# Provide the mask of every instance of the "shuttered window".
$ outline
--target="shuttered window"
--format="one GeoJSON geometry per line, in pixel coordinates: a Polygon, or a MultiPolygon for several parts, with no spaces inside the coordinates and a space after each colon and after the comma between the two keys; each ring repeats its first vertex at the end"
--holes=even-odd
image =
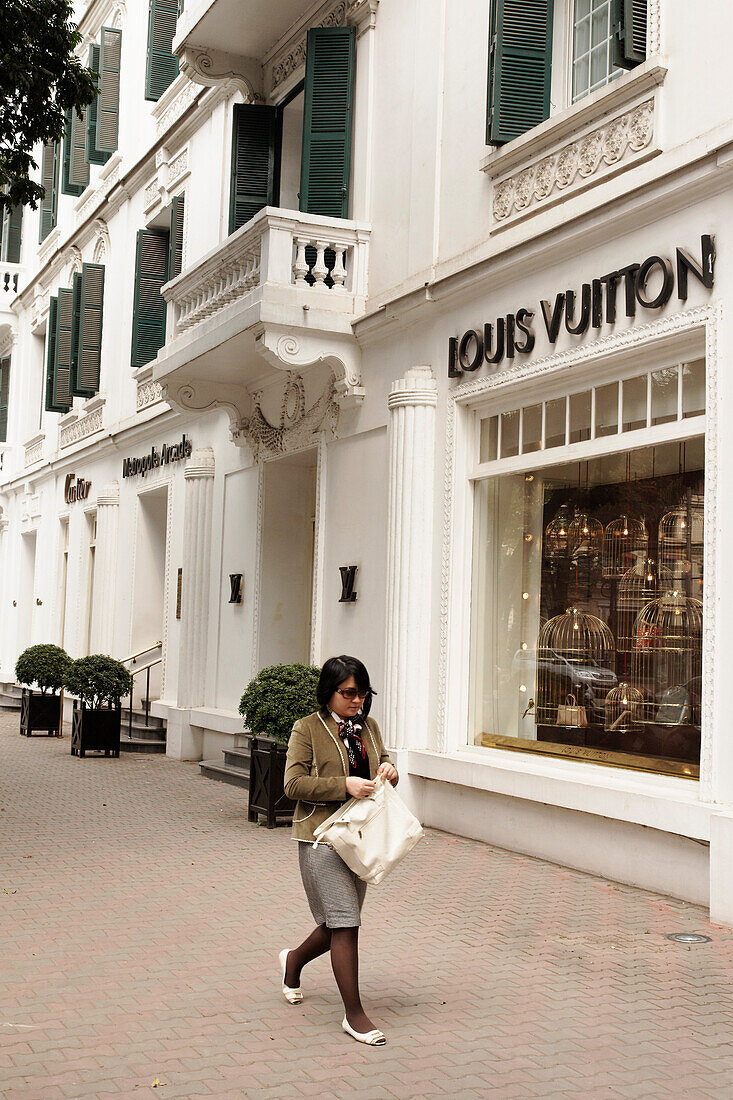
{"type": "Polygon", "coordinates": [[[59,175],[59,147],[57,141],[44,144],[42,155],[42,185],[46,191],[40,205],[39,234],[39,244],[43,241],[55,226],[57,219],[57,210],[59,175]]]}
{"type": "Polygon", "coordinates": [[[65,129],[63,146],[62,193],[75,196],[80,196],[89,182],[89,164],[86,158],[86,143],[87,109],[85,106],[81,115],[75,110],[67,111],[65,117],[65,129]]]}
{"type": "Polygon", "coordinates": [[[21,234],[23,211],[22,204],[14,207],[4,207],[0,232],[0,259],[10,263],[20,263],[21,234]]]}
{"type": "Polygon", "coordinates": [[[8,410],[9,400],[10,370],[11,361],[9,356],[0,360],[0,442],[7,442],[7,436],[8,410]]]}
{"type": "Polygon", "coordinates": [[[263,105],[238,104],[234,106],[232,168],[229,232],[234,232],[247,222],[263,207],[277,204],[277,168],[279,137],[277,108],[263,105]]]}
{"type": "Polygon", "coordinates": [[[613,0],[612,12],[614,39],[614,61],[617,66],[629,69],[645,61],[647,53],[647,0],[613,0]]]}
{"type": "Polygon", "coordinates": [[[178,59],[172,52],[172,42],[175,34],[178,10],[178,0],[150,0],[149,13],[148,41],[145,98],[156,102],[178,74],[179,68],[178,59]]]}
{"type": "Polygon", "coordinates": [[[58,292],[58,296],[55,350],[55,359],[52,388],[52,404],[67,410],[72,406],[71,378],[72,362],[73,295],[73,289],[61,288],[58,292]]]}
{"type": "Polygon", "coordinates": [[[167,276],[168,280],[173,279],[181,273],[182,268],[184,225],[185,202],[183,194],[172,197],[171,208],[171,224],[169,246],[168,271],[167,276]]]}
{"type": "MultiPolygon", "coordinates": [[[[91,164],[105,164],[112,154],[99,149],[96,144],[96,134],[99,92],[87,109],[86,152],[86,159],[91,164]]],[[[100,46],[96,44],[91,44],[89,54],[88,67],[99,75],[100,69],[100,46]]]]}
{"type": "Polygon", "coordinates": [[[71,337],[70,370],[70,391],[73,396],[82,396],[77,389],[78,348],[81,312],[81,288],[82,278],[81,273],[74,273],[72,280],[72,314],[71,337]]]}
{"type": "Polygon", "coordinates": [[[100,32],[99,63],[100,68],[99,91],[96,104],[95,135],[95,147],[102,152],[109,153],[116,151],[118,144],[120,76],[121,60],[121,45],[122,31],[113,28],[102,27],[100,32]]]}
{"type": "Polygon", "coordinates": [[[301,169],[300,209],[307,213],[344,218],[348,217],[355,62],[355,27],[315,28],[308,31],[306,65],[303,142],[301,169]]]}
{"type": "Polygon", "coordinates": [[[91,397],[99,391],[101,367],[101,356],[103,320],[104,279],[105,271],[104,264],[84,263],[80,280],[80,316],[76,360],[76,386],[74,392],[82,396],[91,397]]]}
{"type": "Polygon", "coordinates": [[[58,297],[52,296],[49,303],[49,311],[47,327],[46,385],[45,390],[45,410],[51,412],[66,412],[69,406],[59,406],[54,404],[53,397],[55,370],[56,336],[57,332],[58,306],[58,297]]]}
{"type": "Polygon", "coordinates": [[[168,277],[169,247],[169,232],[144,229],[138,232],[137,239],[133,315],[132,348],[131,362],[133,367],[143,366],[155,358],[158,351],[165,343],[167,305],[160,292],[168,277]]]}
{"type": "Polygon", "coordinates": [[[504,144],[549,118],[552,44],[552,21],[554,0],[492,0],[489,60],[487,128],[487,143],[504,144]]]}

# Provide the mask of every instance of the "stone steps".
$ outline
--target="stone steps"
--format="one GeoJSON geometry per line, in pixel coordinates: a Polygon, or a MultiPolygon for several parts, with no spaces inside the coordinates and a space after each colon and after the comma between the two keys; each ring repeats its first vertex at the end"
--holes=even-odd
{"type": "Polygon", "coordinates": [[[166,753],[166,724],[163,719],[150,715],[146,726],[144,710],[132,710],[132,738],[130,738],[129,710],[123,710],[122,715],[120,746],[120,751],[127,752],[162,754],[166,753]]]}
{"type": "Polygon", "coordinates": [[[219,759],[200,762],[199,766],[202,775],[207,778],[224,782],[241,787],[248,790],[249,786],[250,764],[250,751],[248,747],[242,747],[223,751],[224,762],[219,759]]]}
{"type": "Polygon", "coordinates": [[[15,684],[0,684],[0,711],[19,711],[21,708],[21,689],[15,684]]]}

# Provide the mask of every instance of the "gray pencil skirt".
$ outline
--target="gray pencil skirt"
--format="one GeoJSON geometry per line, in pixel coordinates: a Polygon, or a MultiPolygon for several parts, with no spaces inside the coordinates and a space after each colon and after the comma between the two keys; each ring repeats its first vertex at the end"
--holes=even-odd
{"type": "Polygon", "coordinates": [[[333,849],[323,844],[314,849],[310,842],[298,841],[299,865],[306,896],[312,913],[317,925],[325,924],[330,929],[357,927],[361,924],[360,915],[367,886],[345,863],[333,849]]]}

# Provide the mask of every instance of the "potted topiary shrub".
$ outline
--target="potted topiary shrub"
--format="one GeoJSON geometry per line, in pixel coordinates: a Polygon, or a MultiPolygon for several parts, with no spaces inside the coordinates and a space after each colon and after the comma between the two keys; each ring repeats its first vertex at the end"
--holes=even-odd
{"type": "Polygon", "coordinates": [[[274,828],[278,819],[291,820],[294,807],[293,802],[284,795],[283,783],[287,745],[294,722],[318,709],[316,691],[320,670],[310,665],[295,663],[268,667],[261,670],[249,684],[240,701],[239,711],[252,735],[249,792],[249,821],[257,820],[259,813],[266,815],[268,828],[274,828]]]}
{"type": "Polygon", "coordinates": [[[86,751],[104,751],[105,755],[120,756],[121,699],[130,693],[133,679],[122,663],[106,655],[99,654],[80,658],[70,663],[65,682],[66,691],[75,696],[72,729],[71,754],[84,757],[86,751]]]}
{"type": "Polygon", "coordinates": [[[36,684],[39,690],[35,692],[29,685],[22,688],[20,732],[23,736],[30,736],[37,731],[44,732],[49,736],[62,736],[63,704],[63,689],[65,676],[71,661],[65,650],[53,644],[37,644],[26,649],[19,655],[15,668],[16,678],[23,685],[36,684]]]}

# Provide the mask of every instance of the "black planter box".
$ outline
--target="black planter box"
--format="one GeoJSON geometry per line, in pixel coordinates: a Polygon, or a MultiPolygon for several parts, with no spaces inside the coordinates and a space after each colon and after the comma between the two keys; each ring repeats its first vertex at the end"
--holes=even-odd
{"type": "Polygon", "coordinates": [[[84,757],[86,751],[99,751],[108,756],[119,757],[120,747],[121,708],[88,708],[75,701],[73,713],[71,754],[84,757]]]}
{"type": "Polygon", "coordinates": [[[63,696],[59,694],[44,694],[23,687],[21,701],[20,734],[30,736],[37,732],[42,732],[49,736],[62,736],[63,696]]]}
{"type": "Polygon", "coordinates": [[[287,746],[269,737],[253,736],[251,744],[248,821],[256,821],[259,814],[265,815],[268,829],[274,828],[278,823],[278,819],[287,822],[291,821],[295,806],[293,802],[285,796],[283,786],[287,746]]]}

